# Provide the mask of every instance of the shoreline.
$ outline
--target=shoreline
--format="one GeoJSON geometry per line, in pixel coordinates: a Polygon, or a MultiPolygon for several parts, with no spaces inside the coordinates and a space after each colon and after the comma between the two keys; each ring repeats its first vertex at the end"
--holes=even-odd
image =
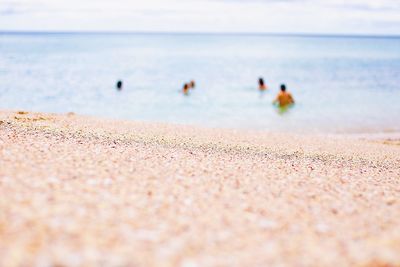
{"type": "Polygon", "coordinates": [[[103,119],[73,114],[54,114],[19,111],[0,111],[0,221],[0,266],[40,266],[55,265],[78,266],[98,265],[113,266],[338,266],[399,266],[400,260],[400,144],[398,139],[372,139],[350,136],[310,135],[227,129],[214,129],[191,126],[103,119]]]}
{"type": "Polygon", "coordinates": [[[389,141],[390,142],[400,142],[400,131],[388,129],[388,130],[379,131],[368,129],[343,131],[345,130],[331,131],[315,130],[311,131],[303,130],[273,130],[261,129],[253,127],[248,128],[244,127],[213,126],[191,123],[167,122],[157,121],[135,120],[113,117],[90,115],[81,114],[73,112],[56,113],[50,112],[31,111],[19,109],[5,110],[0,109],[0,113],[3,117],[8,114],[12,117],[14,115],[22,115],[18,113],[24,113],[36,116],[40,116],[41,114],[45,114],[56,117],[73,116],[84,118],[87,120],[100,121],[127,124],[127,123],[159,126],[191,128],[195,130],[205,130],[230,132],[259,135],[264,135],[268,134],[275,135],[283,135],[306,136],[337,138],[348,138],[362,140],[381,142],[389,141]]]}

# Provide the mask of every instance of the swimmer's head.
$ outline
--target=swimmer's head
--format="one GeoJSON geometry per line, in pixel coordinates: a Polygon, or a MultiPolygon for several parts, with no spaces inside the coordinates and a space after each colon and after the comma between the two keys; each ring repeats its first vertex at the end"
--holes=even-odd
{"type": "Polygon", "coordinates": [[[262,86],[264,85],[264,82],[263,78],[259,78],[259,85],[262,86]]]}
{"type": "Polygon", "coordinates": [[[282,84],[280,88],[282,92],[285,92],[286,90],[286,85],[284,84],[282,84]]]}
{"type": "Polygon", "coordinates": [[[122,89],[122,86],[123,84],[121,80],[119,80],[116,85],[117,89],[120,90],[122,89]]]}
{"type": "Polygon", "coordinates": [[[189,84],[185,83],[183,87],[183,94],[188,95],[189,93],[189,84]]]}

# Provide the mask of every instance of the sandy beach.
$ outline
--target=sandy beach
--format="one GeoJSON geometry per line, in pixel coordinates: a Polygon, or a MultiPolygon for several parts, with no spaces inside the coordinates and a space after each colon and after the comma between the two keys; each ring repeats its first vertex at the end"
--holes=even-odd
{"type": "Polygon", "coordinates": [[[185,267],[208,266],[400,266],[400,141],[395,139],[387,140],[375,140],[336,136],[316,136],[201,128],[190,126],[107,120],[69,114],[59,115],[12,111],[1,111],[0,117],[0,266],[178,266],[185,267]]]}

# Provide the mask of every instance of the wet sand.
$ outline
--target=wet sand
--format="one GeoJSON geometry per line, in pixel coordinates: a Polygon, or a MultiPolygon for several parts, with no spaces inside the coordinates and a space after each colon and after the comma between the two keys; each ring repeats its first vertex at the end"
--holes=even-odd
{"type": "Polygon", "coordinates": [[[363,140],[348,137],[298,135],[216,129],[206,129],[187,126],[106,120],[69,114],[61,115],[2,111],[0,117],[0,266],[260,266],[400,266],[400,140],[363,140]]]}

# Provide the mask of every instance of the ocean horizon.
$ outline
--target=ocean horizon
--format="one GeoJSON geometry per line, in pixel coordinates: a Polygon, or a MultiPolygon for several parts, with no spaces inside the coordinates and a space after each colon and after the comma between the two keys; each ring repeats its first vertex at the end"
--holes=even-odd
{"type": "Polygon", "coordinates": [[[15,30],[0,30],[0,35],[47,35],[45,34],[52,35],[219,35],[248,36],[257,36],[280,37],[298,37],[311,38],[315,37],[324,38],[371,38],[396,39],[400,38],[400,35],[396,34],[361,33],[353,33],[349,34],[345,33],[323,33],[301,32],[298,33],[294,32],[231,32],[227,31],[223,32],[199,31],[200,32],[170,31],[78,31],[74,30],[56,31],[15,30]]]}

